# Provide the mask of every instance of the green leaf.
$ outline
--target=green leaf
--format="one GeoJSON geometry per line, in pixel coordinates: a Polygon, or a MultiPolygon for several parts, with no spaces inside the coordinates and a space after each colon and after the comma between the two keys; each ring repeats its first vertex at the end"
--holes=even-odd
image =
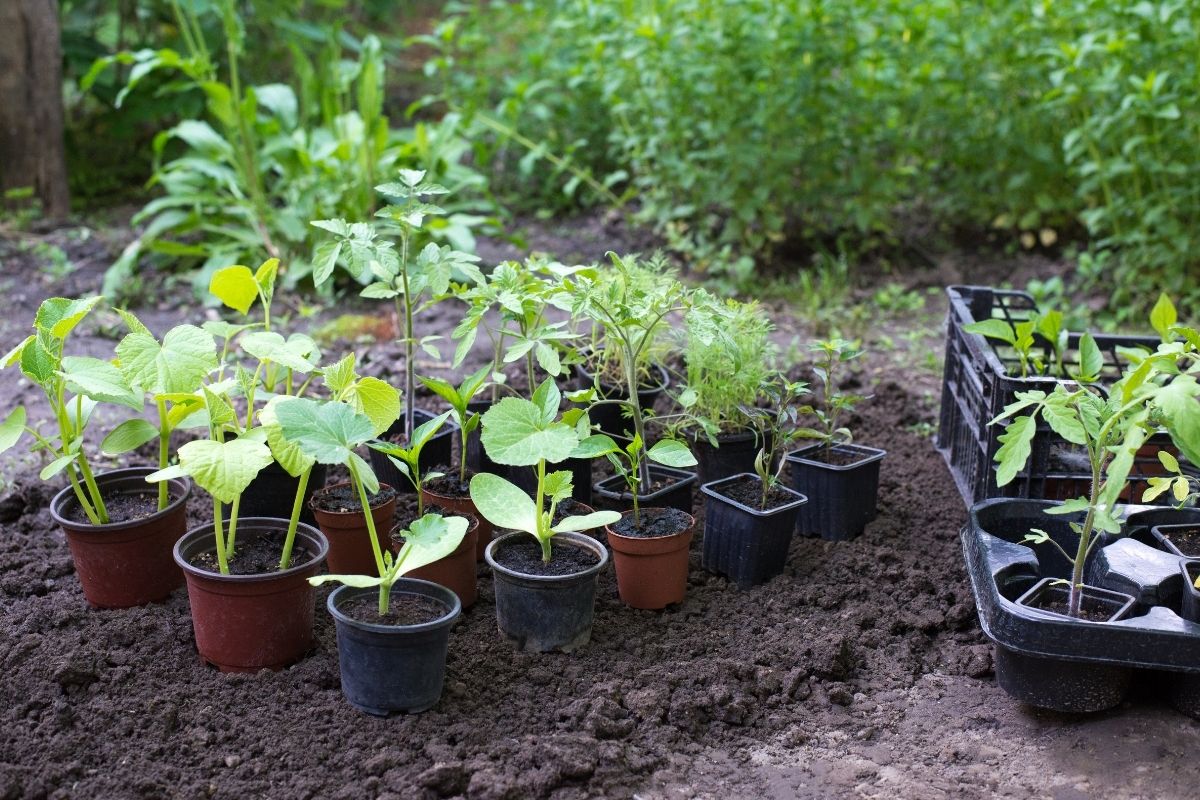
{"type": "Polygon", "coordinates": [[[313,586],[319,586],[326,583],[335,582],[354,588],[370,588],[380,586],[384,579],[375,576],[330,574],[308,577],[308,582],[313,586]]]}
{"type": "Polygon", "coordinates": [[[586,515],[566,517],[551,528],[556,533],[570,532],[587,530],[612,524],[618,521],[622,516],[616,511],[598,511],[586,515]]]}
{"type": "Polygon", "coordinates": [[[283,336],[272,331],[255,331],[244,336],[241,340],[241,346],[244,351],[263,362],[271,362],[298,372],[307,373],[316,368],[316,364],[308,358],[310,348],[307,342],[289,339],[285,340],[283,336]]]}
{"type": "Polygon", "coordinates": [[[378,436],[390,428],[399,417],[401,412],[401,400],[399,391],[386,382],[374,377],[367,377],[361,379],[351,386],[346,394],[346,401],[358,412],[366,416],[372,424],[374,436],[378,436]]]}
{"type": "Polygon", "coordinates": [[[1079,351],[1080,370],[1076,377],[1080,382],[1094,382],[1099,378],[1104,365],[1103,356],[1093,336],[1089,333],[1084,333],[1080,340],[1079,351]]]}
{"type": "Polygon", "coordinates": [[[68,356],[62,359],[62,370],[66,387],[71,391],[102,402],[107,402],[125,406],[138,411],[144,407],[143,397],[130,388],[120,369],[112,363],[89,357],[68,356]]]}
{"type": "MultiPolygon", "coordinates": [[[[243,436],[230,441],[198,440],[185,443],[178,451],[180,469],[213,497],[224,503],[232,503],[249,485],[262,469],[268,466],[273,460],[269,447],[260,438],[243,436]]],[[[156,482],[163,479],[164,469],[147,477],[148,482],[156,482]]]]}
{"type": "Polygon", "coordinates": [[[1165,417],[1167,429],[1173,441],[1185,457],[1194,464],[1200,464],[1200,404],[1197,399],[1200,394],[1200,387],[1195,378],[1186,375],[1177,377],[1155,395],[1155,401],[1165,417]]]}
{"type": "Polygon", "coordinates": [[[356,364],[356,354],[352,352],[333,364],[322,369],[323,380],[333,395],[339,395],[351,386],[356,376],[355,368],[356,364]]]}
{"type": "MultiPolygon", "coordinates": [[[[1149,503],[1153,501],[1170,489],[1175,481],[1173,478],[1151,477],[1148,480],[1148,487],[1144,492],[1141,501],[1144,503],[1149,503]]],[[[1185,492],[1187,487],[1185,481],[1185,492]]]]}
{"type": "Polygon", "coordinates": [[[1067,441],[1079,445],[1086,445],[1088,441],[1087,433],[1082,422],[1073,406],[1047,401],[1042,408],[1042,416],[1054,431],[1067,441]]]}
{"type": "Polygon", "coordinates": [[[580,440],[579,444],[571,454],[571,458],[591,459],[618,452],[620,448],[612,438],[606,434],[594,434],[580,440]]]}
{"type": "Polygon", "coordinates": [[[468,527],[468,522],[465,518],[457,516],[445,517],[435,514],[427,514],[412,523],[408,529],[399,533],[405,541],[396,559],[397,566],[396,575],[403,575],[444,558],[454,551],[462,541],[468,527]]]}
{"type": "Polygon", "coordinates": [[[1157,454],[1159,461],[1167,471],[1177,474],[1181,472],[1179,463],[1175,456],[1166,450],[1159,450],[1157,454]]]}
{"type": "Polygon", "coordinates": [[[40,385],[45,386],[55,377],[59,367],[59,359],[47,349],[40,335],[27,344],[21,351],[21,372],[40,385]]]}
{"type": "Polygon", "coordinates": [[[695,466],[698,462],[687,446],[677,440],[664,439],[659,441],[648,450],[646,454],[649,459],[657,463],[670,467],[681,468],[695,466]]]}
{"type": "MultiPolygon", "coordinates": [[[[334,272],[341,253],[342,240],[327,240],[319,243],[315,250],[312,264],[314,285],[318,287],[327,282],[334,272]]],[[[312,225],[319,225],[313,221],[312,225]]]]}
{"type": "Polygon", "coordinates": [[[1171,300],[1165,293],[1161,293],[1150,314],[1150,323],[1155,330],[1165,342],[1171,337],[1170,330],[1177,322],[1178,318],[1176,309],[1171,300]]]}
{"type": "Polygon", "coordinates": [[[336,402],[323,403],[305,398],[295,398],[290,402],[278,404],[275,409],[275,416],[287,440],[297,443],[305,453],[320,463],[331,465],[343,465],[348,463],[353,450],[374,436],[374,429],[370,419],[346,403],[336,402]]]}
{"type": "Polygon", "coordinates": [[[208,290],[225,305],[244,315],[248,313],[259,295],[259,285],[253,272],[245,265],[234,265],[217,270],[212,276],[208,290]]]}
{"type": "Polygon", "coordinates": [[[545,477],[543,483],[543,496],[555,504],[561,502],[571,497],[573,489],[573,474],[565,469],[548,473],[545,477]]]}
{"type": "Polygon", "coordinates": [[[77,325],[103,299],[100,295],[81,299],[70,299],[58,297],[49,298],[42,302],[35,316],[35,327],[56,339],[64,339],[77,325]]]}
{"type": "Polygon", "coordinates": [[[1012,420],[1003,433],[999,435],[998,440],[1001,444],[995,455],[997,465],[997,486],[1004,486],[1011,482],[1025,465],[1031,453],[1031,444],[1036,432],[1036,424],[1033,416],[1022,416],[1012,420]]]}
{"type": "Polygon", "coordinates": [[[20,439],[26,425],[26,412],[23,406],[15,407],[0,425],[0,452],[6,451],[15,445],[20,439]]]}
{"type": "Polygon", "coordinates": [[[30,335],[0,358],[0,368],[6,368],[20,362],[24,348],[36,339],[34,335],[30,335]]]}
{"type": "Polygon", "coordinates": [[[538,516],[534,501],[521,489],[501,477],[488,473],[480,473],[473,477],[470,484],[470,496],[480,514],[496,527],[522,531],[536,535],[538,523],[538,516]]]}
{"type": "Polygon", "coordinates": [[[1127,479],[1134,465],[1137,451],[1142,447],[1148,435],[1143,425],[1149,414],[1147,410],[1142,410],[1130,419],[1123,442],[1115,448],[1115,454],[1105,470],[1104,489],[1100,497],[1100,502],[1108,511],[1114,509],[1127,485],[1127,479]]]}
{"type": "Polygon", "coordinates": [[[216,341],[211,334],[191,324],[176,327],[167,332],[161,344],[148,334],[135,332],[124,337],[116,348],[120,369],[131,386],[154,394],[175,393],[196,393],[204,379],[217,367],[216,341]]]}
{"type": "MultiPolygon", "coordinates": [[[[508,397],[501,400],[483,415],[481,440],[487,454],[496,463],[514,466],[534,466],[541,460],[556,463],[568,459],[579,443],[578,435],[571,427],[561,422],[553,422],[553,413],[548,421],[544,408],[523,398],[508,397]]],[[[557,402],[553,412],[557,414],[557,402]]]]}
{"type": "Polygon", "coordinates": [[[158,437],[159,430],[144,419],[136,418],[125,421],[107,435],[101,443],[101,452],[107,456],[116,456],[133,450],[158,437]]]}
{"type": "Polygon", "coordinates": [[[1017,336],[1013,328],[1008,322],[998,319],[989,319],[969,324],[963,327],[964,332],[978,334],[993,339],[1001,340],[1011,345],[1016,345],[1017,336]]]}
{"type": "Polygon", "coordinates": [[[78,459],[78,453],[59,457],[43,468],[38,476],[45,482],[61,472],[78,459]]]}
{"type": "Polygon", "coordinates": [[[295,442],[288,439],[278,421],[277,410],[280,404],[296,401],[298,398],[279,395],[270,399],[259,412],[258,417],[267,434],[267,443],[276,462],[290,475],[297,478],[313,466],[315,459],[310,456],[295,442]]]}

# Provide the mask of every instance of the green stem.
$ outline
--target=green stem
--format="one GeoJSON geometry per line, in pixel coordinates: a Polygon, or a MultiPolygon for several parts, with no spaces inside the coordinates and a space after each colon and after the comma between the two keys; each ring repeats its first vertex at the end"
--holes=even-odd
{"type": "Polygon", "coordinates": [[[311,465],[300,476],[287,531],[279,566],[280,571],[288,569],[290,565],[294,542],[304,498],[312,467],[311,465]]]}
{"type": "MultiPolygon", "coordinates": [[[[159,469],[165,469],[169,464],[169,453],[170,431],[168,421],[168,414],[165,400],[161,398],[156,398],[156,403],[158,410],[160,426],[159,431],[159,469]]],[[[158,510],[163,511],[169,503],[169,488],[168,481],[160,481],[158,488],[158,510]]]]}
{"type": "Polygon", "coordinates": [[[100,491],[95,481],[85,454],[81,450],[79,454],[78,463],[82,475],[95,509],[96,514],[101,524],[107,524],[110,520],[100,491]]]}
{"type": "Polygon", "coordinates": [[[384,617],[388,613],[390,602],[391,582],[382,582],[379,587],[379,593],[378,612],[380,617],[384,617]]]}
{"type": "Polygon", "coordinates": [[[544,483],[546,474],[545,459],[539,459],[537,466],[538,474],[536,497],[536,512],[538,516],[538,537],[544,563],[549,563],[552,557],[551,546],[552,533],[548,529],[552,521],[551,514],[546,514],[544,507],[544,483]]]}
{"type": "Polygon", "coordinates": [[[68,465],[67,472],[68,478],[74,492],[79,503],[85,514],[93,525],[97,525],[101,524],[99,518],[88,499],[86,493],[76,477],[74,468],[68,465]]]}
{"type": "Polygon", "coordinates": [[[240,493],[234,500],[231,506],[229,521],[229,528],[226,549],[229,556],[233,556],[235,550],[238,516],[241,495],[240,493]]]}
{"type": "Polygon", "coordinates": [[[216,549],[220,574],[229,575],[228,561],[224,541],[224,535],[222,513],[222,503],[215,497],[213,498],[214,510],[214,529],[216,549]]]}
{"type": "MultiPolygon", "coordinates": [[[[358,495],[363,512],[378,572],[381,578],[386,577],[386,568],[367,493],[354,463],[350,461],[349,466],[351,478],[358,495]]],[[[386,601],[383,597],[382,584],[381,587],[381,614],[385,614],[387,610],[386,601]]]]}

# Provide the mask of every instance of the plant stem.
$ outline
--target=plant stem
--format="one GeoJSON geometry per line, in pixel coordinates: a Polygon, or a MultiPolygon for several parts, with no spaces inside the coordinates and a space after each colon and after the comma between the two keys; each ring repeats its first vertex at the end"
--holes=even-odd
{"type": "Polygon", "coordinates": [[[538,477],[536,497],[536,512],[538,516],[538,538],[542,553],[543,563],[549,563],[552,557],[551,546],[552,533],[548,529],[552,521],[552,514],[547,514],[544,509],[544,482],[546,473],[545,468],[545,459],[538,459],[538,477]]]}
{"type": "MultiPolygon", "coordinates": [[[[156,398],[160,424],[159,431],[159,470],[167,467],[169,463],[169,449],[170,433],[166,403],[162,398],[156,398]]],[[[168,481],[160,481],[158,489],[158,510],[163,511],[169,503],[168,481]]]]}
{"type": "Polygon", "coordinates": [[[288,569],[290,565],[295,536],[297,530],[304,497],[312,469],[312,465],[300,476],[283,548],[279,566],[280,571],[288,569]]]}
{"type": "Polygon", "coordinates": [[[68,466],[66,471],[71,485],[78,501],[85,514],[93,525],[97,525],[101,524],[100,520],[88,499],[87,494],[84,489],[80,484],[73,467],[68,466]]]}
{"type": "Polygon", "coordinates": [[[238,516],[241,495],[240,494],[233,499],[230,512],[228,538],[226,548],[228,555],[232,557],[235,550],[238,516]]]}
{"type": "MultiPolygon", "coordinates": [[[[401,274],[403,293],[403,306],[405,329],[405,423],[407,436],[411,437],[415,427],[415,367],[413,363],[414,341],[413,305],[409,290],[408,268],[410,232],[406,225],[401,227],[401,274]]],[[[413,203],[411,196],[406,204],[410,209],[413,203]]]]}
{"type": "Polygon", "coordinates": [[[229,575],[229,570],[228,563],[224,540],[224,535],[222,513],[222,506],[221,501],[214,497],[213,499],[214,509],[214,527],[216,550],[220,574],[229,575]]]}
{"type": "Polygon", "coordinates": [[[85,454],[81,450],[78,459],[79,468],[87,488],[100,524],[107,524],[110,520],[100,491],[95,481],[85,454]]]}
{"type": "MultiPolygon", "coordinates": [[[[354,463],[350,461],[349,468],[351,479],[358,495],[363,512],[369,536],[372,546],[373,554],[380,577],[385,577],[387,572],[367,493],[354,463]]],[[[381,584],[381,614],[387,613],[386,601],[383,596],[383,588],[381,584]]]]}
{"type": "Polygon", "coordinates": [[[378,611],[379,617],[384,617],[388,613],[390,601],[391,582],[384,581],[379,587],[378,611]]]}

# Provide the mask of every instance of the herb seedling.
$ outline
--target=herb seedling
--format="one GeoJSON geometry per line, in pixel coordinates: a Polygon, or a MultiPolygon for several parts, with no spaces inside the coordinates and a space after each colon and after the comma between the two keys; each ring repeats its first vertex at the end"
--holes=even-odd
{"type": "Polygon", "coordinates": [[[615,522],[621,518],[617,512],[603,511],[580,516],[567,517],[553,524],[557,504],[571,497],[572,477],[569,471],[546,472],[547,463],[557,463],[573,456],[582,458],[581,439],[575,427],[559,419],[560,392],[551,379],[536,388],[532,400],[510,397],[501,400],[483,415],[481,440],[489,457],[498,464],[536,467],[537,483],[535,498],[531,499],[524,491],[505,479],[489,473],[476,474],[471,480],[470,489],[471,498],[480,514],[497,527],[522,531],[531,534],[540,544],[544,563],[552,560],[551,539],[557,533],[588,530],[615,522]]]}
{"type": "Polygon", "coordinates": [[[855,343],[840,339],[812,343],[810,349],[818,354],[818,359],[813,371],[822,383],[821,402],[799,408],[800,413],[816,417],[818,427],[801,429],[794,438],[805,438],[818,440],[826,449],[831,449],[837,445],[850,443],[853,438],[851,430],[841,424],[842,418],[867,397],[842,392],[839,387],[838,373],[843,366],[864,355],[855,343]]]}
{"type": "Polygon", "coordinates": [[[758,439],[762,444],[755,458],[754,467],[761,484],[760,510],[766,510],[771,491],[779,484],[786,462],[783,456],[798,439],[811,438],[813,430],[799,426],[801,417],[810,407],[796,407],[796,401],[809,393],[808,384],[803,382],[791,382],[779,375],[764,383],[760,391],[770,404],[770,408],[765,409],[754,406],[744,406],[741,411],[755,426],[758,439]]]}
{"type": "Polygon", "coordinates": [[[459,427],[460,445],[459,482],[465,482],[467,465],[466,457],[468,436],[479,426],[481,415],[477,412],[471,412],[468,407],[476,395],[486,386],[488,374],[492,371],[492,365],[485,365],[481,369],[464,379],[457,388],[443,379],[420,377],[424,385],[451,405],[451,413],[459,427]]]}

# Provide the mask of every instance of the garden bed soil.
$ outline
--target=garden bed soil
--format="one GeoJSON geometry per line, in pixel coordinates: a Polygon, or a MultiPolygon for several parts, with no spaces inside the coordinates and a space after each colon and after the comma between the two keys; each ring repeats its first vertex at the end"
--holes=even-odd
{"type": "MultiPolygon", "coordinates": [[[[284,532],[272,532],[247,541],[239,540],[250,531],[239,527],[238,534],[239,539],[236,543],[234,553],[227,561],[230,575],[265,575],[279,571],[279,563],[282,555],[285,536],[284,532]]],[[[220,573],[216,551],[202,553],[192,558],[189,562],[194,567],[214,573],[220,573]]],[[[298,539],[293,548],[290,568],[305,564],[313,558],[313,554],[303,547],[298,539]]]]}
{"type": "Polygon", "coordinates": [[[748,477],[720,485],[719,493],[723,496],[749,508],[766,512],[779,507],[795,503],[799,498],[778,486],[773,486],[768,490],[766,507],[762,507],[762,486],[758,479],[748,477]]]}
{"type": "Polygon", "coordinates": [[[551,539],[551,561],[544,562],[540,544],[530,536],[498,547],[492,552],[492,558],[499,564],[512,570],[526,575],[547,576],[565,576],[581,573],[596,565],[600,560],[599,556],[591,550],[569,545],[561,545],[551,539]]]}
{"type": "MultiPolygon", "coordinates": [[[[108,514],[110,524],[128,522],[146,518],[158,512],[157,490],[143,493],[114,492],[102,498],[108,514]]],[[[68,506],[65,517],[72,522],[86,525],[91,524],[81,506],[76,502],[68,506]]]]}
{"type": "Polygon", "coordinates": [[[1188,557],[1200,557],[1200,527],[1175,530],[1164,532],[1164,537],[1170,541],[1182,554],[1188,557]]]}
{"type": "Polygon", "coordinates": [[[378,612],[378,596],[373,593],[338,604],[338,610],[348,617],[363,623],[394,626],[417,625],[435,621],[445,616],[449,611],[444,604],[432,598],[403,592],[390,594],[388,612],[381,616],[378,612]]]}
{"type": "Polygon", "coordinates": [[[693,522],[686,513],[674,508],[644,508],[640,510],[641,524],[637,524],[631,512],[609,527],[618,535],[636,538],[658,538],[672,535],[685,531],[693,522]]]}
{"type": "MultiPolygon", "coordinates": [[[[312,504],[325,512],[334,513],[361,513],[362,507],[358,494],[353,486],[348,484],[325,487],[313,495],[312,504]]],[[[368,493],[368,502],[372,509],[377,508],[397,496],[397,492],[390,486],[381,486],[379,491],[375,493],[368,493]]]]}

